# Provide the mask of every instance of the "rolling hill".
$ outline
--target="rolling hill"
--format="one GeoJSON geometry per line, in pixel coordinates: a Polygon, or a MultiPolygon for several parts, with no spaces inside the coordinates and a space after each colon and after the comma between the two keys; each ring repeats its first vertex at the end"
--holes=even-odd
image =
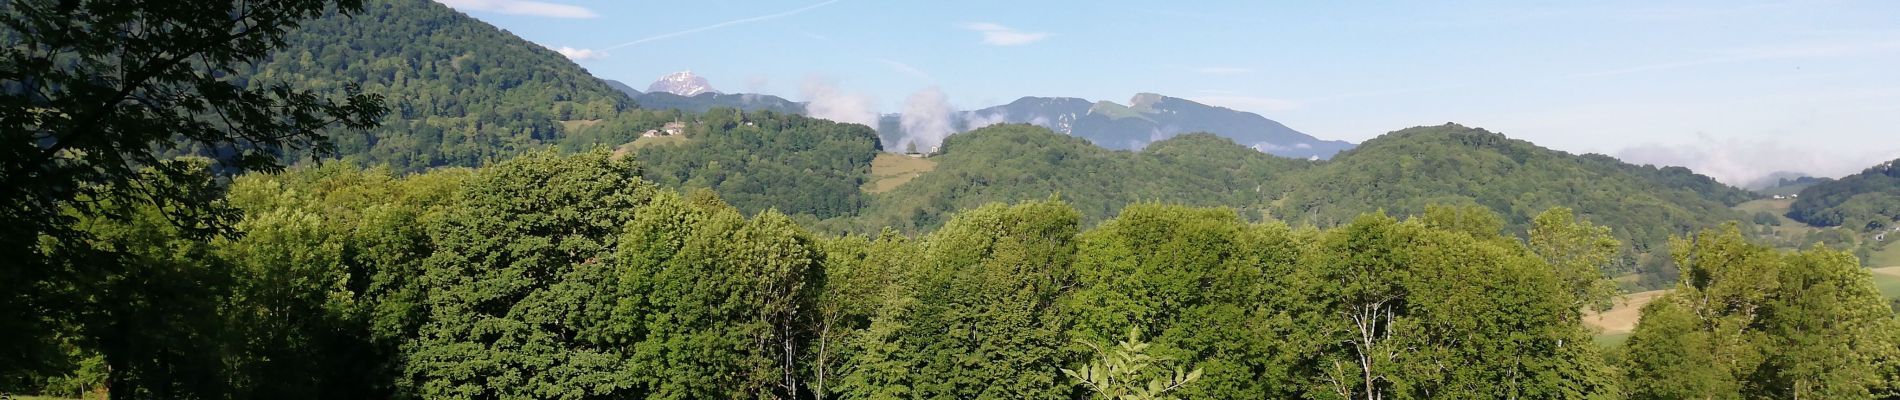
{"type": "Polygon", "coordinates": [[[1044,127],[1022,124],[1003,124],[949,137],[939,155],[929,158],[936,163],[935,168],[877,196],[853,225],[866,229],[889,226],[913,230],[933,230],[952,212],[989,203],[1043,199],[1058,195],[1082,212],[1085,221],[1092,223],[1114,216],[1122,206],[1140,201],[1254,208],[1266,194],[1287,189],[1279,186],[1283,177],[1310,167],[1314,162],[1267,155],[1212,134],[1187,134],[1157,142],[1138,152],[1104,149],[1078,137],[1055,133],[1044,127]]]}
{"type": "Polygon", "coordinates": [[[1743,218],[1741,214],[1728,208],[1757,196],[1679,167],[1660,168],[1627,164],[1603,155],[1575,155],[1542,147],[1481,129],[1450,124],[1399,130],[1368,141],[1299,176],[1274,211],[1283,218],[1328,226],[1347,221],[1359,213],[1379,209],[1398,214],[1416,214],[1429,204],[1479,204],[1502,214],[1513,229],[1521,231],[1537,213],[1555,206],[1571,207],[1584,217],[1614,228],[1616,236],[1627,243],[1661,244],[1670,235],[1743,218]]]}
{"type": "Polygon", "coordinates": [[[351,84],[360,85],[364,92],[384,95],[390,111],[381,127],[365,133],[333,134],[337,152],[343,159],[366,165],[387,164],[399,170],[414,171],[443,166],[473,166],[557,142],[569,130],[563,122],[605,119],[631,107],[628,97],[555,52],[429,0],[367,0],[362,11],[353,17],[333,14],[306,23],[287,35],[287,45],[239,78],[254,82],[287,82],[300,87],[339,92],[351,84]]]}
{"type": "Polygon", "coordinates": [[[1900,218],[1900,159],[1871,167],[1862,172],[1835,180],[1815,184],[1802,190],[1788,213],[1788,217],[1815,226],[1847,226],[1856,230],[1880,230],[1895,225],[1895,221],[1900,218]]]}

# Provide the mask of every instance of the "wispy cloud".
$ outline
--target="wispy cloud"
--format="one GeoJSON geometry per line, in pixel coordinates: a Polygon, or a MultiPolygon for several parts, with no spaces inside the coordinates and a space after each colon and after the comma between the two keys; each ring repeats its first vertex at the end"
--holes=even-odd
{"type": "Polygon", "coordinates": [[[596,60],[607,57],[607,53],[588,49],[582,49],[563,46],[553,50],[573,61],[580,62],[596,60]]]}
{"type": "Polygon", "coordinates": [[[524,15],[559,18],[595,18],[599,15],[587,8],[573,5],[537,1],[521,0],[435,0],[440,3],[464,12],[475,11],[492,12],[505,14],[524,15]]]}
{"type": "Polygon", "coordinates": [[[1900,51],[1900,39],[1882,40],[1836,41],[1821,43],[1809,43],[1739,49],[1722,52],[1718,55],[1706,58],[1651,64],[1569,75],[1568,78],[1591,78],[1710,65],[1757,61],[1850,56],[1900,51]]]}
{"type": "Polygon", "coordinates": [[[998,46],[1014,46],[1034,43],[1048,38],[1052,34],[1044,32],[1027,32],[994,23],[984,22],[963,23],[962,28],[979,33],[983,39],[983,43],[998,46]]]}
{"type": "Polygon", "coordinates": [[[1250,73],[1254,71],[1250,68],[1229,66],[1205,66],[1193,68],[1194,72],[1207,75],[1237,75],[1250,73]]]}
{"type": "Polygon", "coordinates": [[[920,69],[906,63],[889,59],[879,58],[874,59],[896,71],[915,78],[925,81],[934,81],[930,74],[920,69]]]}
{"type": "Polygon", "coordinates": [[[836,3],[842,0],[828,0],[791,10],[777,13],[737,19],[699,27],[652,36],[604,48],[601,50],[612,50],[676,37],[738,25],[782,18],[791,16],[836,3]]]}
{"type": "Polygon", "coordinates": [[[1836,177],[1853,173],[1880,162],[1900,157],[1900,148],[1882,148],[1872,146],[1856,151],[1825,151],[1808,147],[1804,144],[1765,140],[1716,139],[1708,135],[1698,135],[1695,142],[1669,145],[1661,144],[1648,144],[1629,147],[1617,152],[1616,157],[1630,163],[1682,166],[1731,185],[1742,186],[1775,172],[1790,171],[1829,177],[1836,177]]]}

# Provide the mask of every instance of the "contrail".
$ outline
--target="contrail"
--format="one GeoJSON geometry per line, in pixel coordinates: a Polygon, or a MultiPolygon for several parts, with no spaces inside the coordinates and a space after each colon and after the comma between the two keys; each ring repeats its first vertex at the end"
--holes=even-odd
{"type": "Polygon", "coordinates": [[[742,24],[781,18],[794,15],[842,1],[843,0],[829,0],[800,8],[779,13],[738,19],[700,27],[648,37],[625,43],[601,49],[603,51],[616,49],[675,37],[742,24]]]}

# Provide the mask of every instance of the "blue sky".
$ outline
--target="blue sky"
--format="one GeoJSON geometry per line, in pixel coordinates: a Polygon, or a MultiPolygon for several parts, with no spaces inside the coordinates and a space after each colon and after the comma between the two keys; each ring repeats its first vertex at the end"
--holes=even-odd
{"type": "Polygon", "coordinates": [[[1563,151],[1608,153],[1636,162],[1685,165],[1731,182],[1783,168],[1837,175],[1900,156],[1900,1],[1533,2],[1479,1],[1380,4],[1346,2],[892,1],[739,1],[437,0],[538,43],[566,51],[596,76],[624,81],[638,88],[667,73],[691,69],[725,92],[764,92],[802,101],[817,83],[866,97],[882,112],[897,112],[910,95],[935,86],[963,110],[1001,104],[1023,96],[1061,96],[1125,102],[1136,92],[1154,92],[1261,114],[1320,138],[1362,141],[1399,128],[1453,122],[1485,128],[1563,151]]]}

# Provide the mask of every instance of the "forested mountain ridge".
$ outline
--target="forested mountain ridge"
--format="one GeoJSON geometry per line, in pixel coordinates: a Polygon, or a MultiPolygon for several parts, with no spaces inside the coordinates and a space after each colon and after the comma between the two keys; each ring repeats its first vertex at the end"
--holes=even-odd
{"type": "Polygon", "coordinates": [[[1727,207],[1756,197],[1748,192],[1730,187],[1683,168],[1635,166],[1601,155],[1573,155],[1477,128],[1448,124],[1399,130],[1368,141],[1299,176],[1274,211],[1281,218],[1326,226],[1346,221],[1365,210],[1382,209],[1403,215],[1417,213],[1432,204],[1479,204],[1502,214],[1514,230],[1522,230],[1538,210],[1556,206],[1571,207],[1587,218],[1615,228],[1625,242],[1659,244],[1669,236],[1743,218],[1727,207]]]}
{"type": "Polygon", "coordinates": [[[1894,226],[1900,218],[1900,160],[1893,160],[1871,167],[1859,173],[1842,177],[1836,180],[1817,183],[1800,191],[1787,216],[1793,219],[1816,226],[1842,226],[1857,230],[1876,230],[1894,226]]]}
{"type": "Polygon", "coordinates": [[[1583,219],[1612,228],[1613,236],[1626,246],[1610,273],[1638,273],[1635,287],[1658,288],[1674,279],[1669,258],[1661,252],[1668,237],[1745,219],[1745,215],[1728,207],[1757,196],[1682,168],[1631,165],[1603,155],[1571,155],[1480,129],[1451,125],[1411,128],[1390,133],[1327,161],[1298,160],[1264,154],[1211,134],[1190,134],[1158,142],[1141,151],[1107,150],[1039,126],[1009,123],[951,136],[939,155],[930,158],[936,168],[890,191],[871,195],[868,205],[855,217],[831,219],[817,227],[847,231],[874,232],[885,227],[920,233],[934,229],[952,212],[988,203],[1063,198],[1079,211],[1085,224],[1106,220],[1130,203],[1153,202],[1230,207],[1252,220],[1277,219],[1298,225],[1335,226],[1366,212],[1383,210],[1396,215],[1419,215],[1433,205],[1476,205],[1503,216],[1501,229],[1522,235],[1540,211],[1553,207],[1572,207],[1583,219]]]}
{"type": "Polygon", "coordinates": [[[934,159],[936,169],[888,192],[876,195],[855,225],[866,228],[891,226],[919,230],[935,229],[952,212],[989,203],[1033,200],[1059,196],[1081,211],[1084,222],[1093,224],[1113,216],[1121,207],[1134,202],[1163,202],[1209,206],[1223,205],[1249,209],[1267,194],[1287,190],[1279,184],[1283,177],[1309,167],[1313,162],[1269,155],[1241,146],[1226,138],[1204,133],[1182,135],[1155,143],[1140,151],[1109,150],[1092,144],[1082,138],[1059,134],[1039,126],[1006,123],[951,136],[934,159]]]}
{"type": "Polygon", "coordinates": [[[861,125],[837,123],[826,120],[771,112],[739,112],[733,109],[720,109],[696,116],[681,135],[685,139],[674,143],[642,146],[631,149],[630,154],[641,166],[641,177],[668,187],[708,188],[748,215],[774,209],[788,214],[827,218],[856,214],[863,206],[866,196],[858,190],[869,174],[870,163],[880,150],[875,131],[861,125]]]}
{"type": "Polygon", "coordinates": [[[340,91],[347,85],[359,85],[364,92],[383,95],[390,110],[380,127],[365,133],[338,133],[332,137],[339,157],[364,165],[387,164],[406,172],[442,166],[474,166],[556,143],[571,129],[563,123],[608,118],[633,105],[625,95],[555,52],[430,0],[367,0],[363,10],[350,17],[331,12],[288,33],[286,45],[266,59],[257,62],[242,78],[259,83],[280,82],[322,91],[340,91]]]}
{"type": "MultiPolygon", "coordinates": [[[[889,226],[918,233],[938,227],[950,213],[992,202],[1043,199],[1057,194],[1074,203],[1088,224],[1108,219],[1126,204],[1148,201],[1235,207],[1250,216],[1330,226],[1362,212],[1385,209],[1404,216],[1433,203],[1477,203],[1505,215],[1511,229],[1520,232],[1536,210],[1559,205],[1577,208],[1585,218],[1613,227],[1623,241],[1653,249],[1665,236],[1740,218],[1724,208],[1751,196],[1679,168],[1634,167],[1601,155],[1570,156],[1506,138],[1404,131],[1374,141],[1375,148],[1343,152],[1340,160],[1318,163],[1263,154],[1259,145],[1210,135],[1184,134],[1132,152],[1104,149],[1100,139],[1017,124],[950,136],[936,170],[885,193],[870,195],[851,190],[866,179],[868,161],[879,148],[842,125],[778,113],[681,110],[640,110],[618,89],[551,51],[430,1],[376,0],[354,17],[327,16],[289,34],[287,46],[259,64],[249,78],[337,91],[350,82],[390,99],[385,125],[369,132],[336,134],[337,155],[360,165],[387,164],[406,173],[441,166],[476,166],[541,147],[557,146],[570,151],[625,144],[674,121],[686,126],[681,145],[643,147],[631,153],[648,166],[642,176],[666,186],[709,188],[750,215],[774,208],[834,231],[872,232],[889,226]],[[1391,169],[1409,162],[1453,167],[1440,170],[1391,169]],[[1493,146],[1443,145],[1473,139],[1493,146]]],[[[1227,119],[1180,111],[1213,108],[1159,95],[1142,95],[1126,106],[1055,98],[1012,102],[1011,118],[1081,132],[1097,119],[1108,128],[1116,121],[1148,126],[1169,118],[1193,120],[1211,130],[1227,119]],[[1051,120],[1038,114],[1065,111],[1081,115],[1051,120]]],[[[701,93],[693,99],[745,96],[701,93]]],[[[1254,115],[1249,122],[1285,127],[1254,115]]]]}

